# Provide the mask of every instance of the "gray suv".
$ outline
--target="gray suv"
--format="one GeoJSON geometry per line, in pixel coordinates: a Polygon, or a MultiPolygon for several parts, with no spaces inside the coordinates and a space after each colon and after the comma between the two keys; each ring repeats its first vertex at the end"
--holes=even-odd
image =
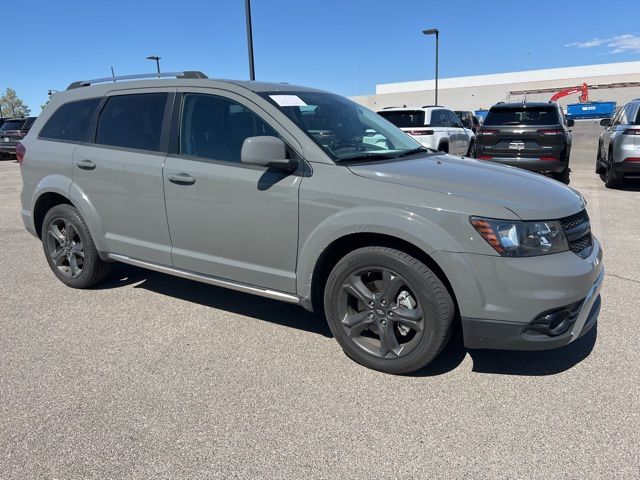
{"type": "Polygon", "coordinates": [[[599,173],[607,188],[616,188],[624,182],[625,177],[634,176],[640,176],[640,98],[627,103],[612,119],[606,118],[601,120],[600,124],[606,127],[600,136],[596,161],[596,173],[599,173]]]}
{"type": "Polygon", "coordinates": [[[122,262],[177,276],[300,305],[307,309],[324,313],[335,338],[349,357],[368,367],[391,373],[413,372],[431,362],[444,347],[456,323],[461,324],[466,347],[536,350],[568,345],[596,324],[604,272],[600,245],[591,232],[582,195],[558,182],[515,168],[430,151],[374,112],[338,95],[288,84],[211,80],[194,71],[151,80],[74,82],[66,91],[55,95],[17,151],[23,177],[22,216],[26,229],[42,241],[45,256],[55,276],[71,288],[89,288],[105,278],[110,262],[122,262]]]}

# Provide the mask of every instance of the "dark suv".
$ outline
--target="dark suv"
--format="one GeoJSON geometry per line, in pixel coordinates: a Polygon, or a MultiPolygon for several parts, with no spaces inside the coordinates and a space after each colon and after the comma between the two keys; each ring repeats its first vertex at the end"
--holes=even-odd
{"type": "Polygon", "coordinates": [[[20,118],[4,119],[4,121],[0,127],[0,158],[7,156],[14,156],[16,146],[26,135],[33,124],[37,117],[29,117],[25,118],[20,118]]]}
{"type": "Polygon", "coordinates": [[[554,103],[501,103],[492,107],[477,134],[477,158],[514,166],[540,173],[552,174],[553,178],[566,184],[569,184],[569,160],[571,145],[571,137],[569,127],[574,125],[573,120],[567,120],[558,104],[554,103]]]}

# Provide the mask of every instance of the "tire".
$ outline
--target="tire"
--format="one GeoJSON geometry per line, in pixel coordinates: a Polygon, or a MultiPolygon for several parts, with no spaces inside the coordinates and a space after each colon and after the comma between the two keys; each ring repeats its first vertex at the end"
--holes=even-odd
{"type": "Polygon", "coordinates": [[[61,204],[50,209],[45,216],[42,227],[42,242],[45,255],[50,267],[57,278],[69,287],[82,289],[91,287],[102,281],[108,273],[109,267],[108,263],[101,260],[89,231],[84,220],[76,208],[67,204],[61,204]]]}
{"type": "Polygon", "coordinates": [[[355,361],[368,368],[392,374],[404,374],[416,371],[430,363],[444,347],[450,335],[455,312],[454,302],[442,281],[422,262],[401,251],[386,247],[373,246],[358,249],[348,254],[339,261],[330,274],[325,287],[324,308],[329,326],[334,336],[346,354],[355,361]]]}
{"type": "Polygon", "coordinates": [[[438,147],[438,151],[441,152],[449,154],[449,147],[448,143],[444,142],[445,143],[441,143],[438,147]]]}
{"type": "Polygon", "coordinates": [[[596,162],[595,173],[598,174],[603,174],[604,170],[602,166],[601,148],[601,144],[599,144],[597,153],[596,158],[596,162]]]}
{"type": "Polygon", "coordinates": [[[469,146],[468,152],[467,153],[467,157],[474,158],[476,157],[476,145],[474,141],[472,141],[469,146]]]}
{"type": "Polygon", "coordinates": [[[622,183],[622,178],[619,173],[615,169],[613,155],[612,151],[609,151],[606,168],[603,174],[602,173],[604,183],[606,188],[614,189],[619,187],[622,183]]]}
{"type": "Polygon", "coordinates": [[[553,173],[553,178],[558,181],[567,185],[570,183],[570,169],[568,165],[563,171],[557,173],[553,173]]]}

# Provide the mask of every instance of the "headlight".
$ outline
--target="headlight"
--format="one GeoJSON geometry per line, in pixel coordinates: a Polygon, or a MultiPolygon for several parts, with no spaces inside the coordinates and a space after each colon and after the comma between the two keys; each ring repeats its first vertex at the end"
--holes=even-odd
{"type": "Polygon", "coordinates": [[[477,217],[471,217],[470,222],[482,237],[502,256],[521,257],[544,255],[568,251],[568,243],[560,222],[556,221],[536,221],[530,222],[489,219],[477,217]]]}

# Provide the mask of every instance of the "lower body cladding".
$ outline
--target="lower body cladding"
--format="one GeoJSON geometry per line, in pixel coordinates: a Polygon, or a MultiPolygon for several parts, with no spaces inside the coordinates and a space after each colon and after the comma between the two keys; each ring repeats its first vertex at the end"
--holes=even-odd
{"type": "Polygon", "coordinates": [[[459,253],[435,252],[434,258],[447,273],[459,305],[465,347],[469,348],[523,350],[543,350],[555,348],[568,344],[588,332],[596,323],[600,308],[600,291],[605,276],[600,246],[596,238],[590,256],[584,259],[571,252],[536,257],[516,258],[459,253]]]}
{"type": "Polygon", "coordinates": [[[540,172],[559,173],[563,171],[567,168],[568,164],[567,162],[554,157],[537,157],[533,158],[527,157],[510,157],[492,156],[480,154],[476,157],[479,159],[516,167],[535,172],[540,172]]]}

